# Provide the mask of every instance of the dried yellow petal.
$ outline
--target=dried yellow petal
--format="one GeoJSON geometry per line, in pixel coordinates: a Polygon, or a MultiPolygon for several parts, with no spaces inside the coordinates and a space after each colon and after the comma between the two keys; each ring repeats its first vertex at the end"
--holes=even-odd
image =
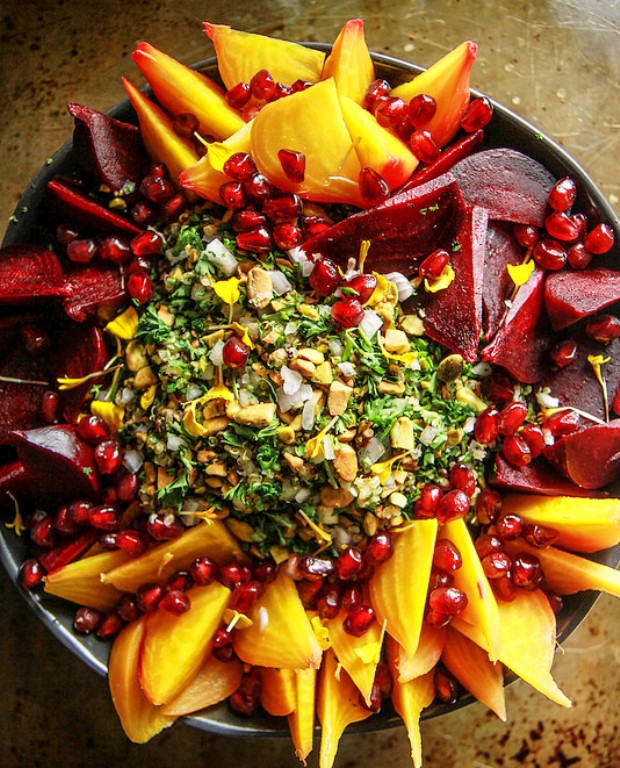
{"type": "Polygon", "coordinates": [[[134,337],[139,322],[138,313],[134,307],[128,307],[127,309],[111,321],[105,326],[105,330],[118,338],[128,341],[134,337]]]}

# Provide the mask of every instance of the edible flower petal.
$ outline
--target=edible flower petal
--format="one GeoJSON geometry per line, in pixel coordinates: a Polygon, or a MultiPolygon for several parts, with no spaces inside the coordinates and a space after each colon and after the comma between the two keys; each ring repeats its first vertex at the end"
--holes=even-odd
{"type": "Polygon", "coordinates": [[[316,615],[311,618],[311,624],[318,641],[323,651],[328,650],[331,646],[331,642],[328,630],[320,616],[316,615]]]}
{"type": "Polygon", "coordinates": [[[426,277],[424,280],[424,286],[426,291],[430,293],[435,293],[444,290],[450,286],[455,277],[454,271],[450,264],[447,264],[440,276],[437,279],[430,281],[426,277]]]}
{"type": "Polygon", "coordinates": [[[138,324],[138,313],[133,306],[128,308],[105,326],[105,330],[118,338],[125,340],[130,340],[134,337],[138,324]]]}
{"type": "Polygon", "coordinates": [[[609,357],[605,358],[600,354],[598,355],[588,355],[588,361],[592,366],[596,377],[602,389],[605,411],[605,421],[609,421],[609,415],[608,396],[606,383],[603,377],[601,367],[612,359],[609,357]]]}
{"type": "Polygon", "coordinates": [[[124,412],[124,408],[110,401],[94,400],[91,404],[90,410],[92,414],[98,416],[104,420],[104,421],[112,431],[116,431],[123,425],[124,412]]]}
{"type": "Polygon", "coordinates": [[[507,270],[511,278],[517,287],[526,284],[535,269],[535,261],[531,259],[526,262],[518,265],[508,264],[507,266],[507,270]]]}
{"type": "Polygon", "coordinates": [[[239,285],[240,281],[237,277],[232,277],[227,280],[214,282],[212,285],[213,289],[218,297],[225,303],[231,305],[235,304],[239,300],[240,296],[239,285]]]}

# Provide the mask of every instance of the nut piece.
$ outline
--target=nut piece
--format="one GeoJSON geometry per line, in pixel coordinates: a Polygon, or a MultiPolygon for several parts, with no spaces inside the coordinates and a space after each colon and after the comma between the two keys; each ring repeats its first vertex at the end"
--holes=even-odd
{"type": "Polygon", "coordinates": [[[238,401],[233,400],[228,402],[226,408],[226,413],[228,417],[237,423],[248,426],[263,427],[267,426],[272,423],[276,415],[277,407],[275,403],[261,403],[240,407],[238,401]]]}
{"type": "Polygon", "coordinates": [[[358,468],[358,462],[355,450],[349,444],[343,444],[335,454],[334,462],[334,467],[339,476],[346,482],[353,482],[357,476],[358,468]]]}
{"type": "Polygon", "coordinates": [[[352,493],[347,488],[334,488],[330,486],[324,486],[320,491],[320,495],[321,505],[332,508],[343,508],[347,506],[353,501],[354,497],[352,493]]]}
{"type": "Polygon", "coordinates": [[[148,366],[148,357],[146,356],[144,348],[142,344],[134,339],[128,342],[125,352],[125,361],[129,370],[134,373],[147,366],[148,366]]]}
{"type": "Polygon", "coordinates": [[[398,382],[388,381],[382,380],[378,385],[377,390],[382,394],[397,395],[402,395],[405,391],[405,386],[404,382],[398,382]]]}
{"type": "Polygon", "coordinates": [[[302,458],[288,452],[283,452],[283,457],[293,472],[296,473],[302,469],[304,462],[302,458]]]}
{"type": "Polygon", "coordinates": [[[459,354],[450,354],[440,361],[437,370],[437,376],[439,380],[445,383],[453,381],[461,376],[463,368],[463,357],[459,354]]]}
{"type": "Polygon", "coordinates": [[[249,302],[257,309],[264,309],[274,297],[273,284],[270,276],[265,270],[259,267],[253,267],[249,272],[247,276],[247,294],[249,302]]]}
{"type": "Polygon", "coordinates": [[[341,415],[345,412],[350,397],[353,391],[353,388],[346,385],[339,381],[334,381],[330,386],[328,397],[327,405],[330,415],[335,416],[341,415]]]}
{"type": "Polygon", "coordinates": [[[309,361],[315,364],[315,365],[319,365],[324,362],[325,358],[323,352],[310,348],[304,347],[299,350],[299,357],[309,361]]]}
{"type": "Polygon", "coordinates": [[[310,361],[299,357],[289,363],[289,368],[301,374],[305,378],[310,378],[314,376],[316,371],[316,365],[310,361]]]}
{"type": "Polygon", "coordinates": [[[202,427],[204,431],[201,432],[201,436],[210,436],[226,429],[231,421],[225,416],[220,416],[215,418],[210,419],[203,422],[202,427]]]}
{"type": "Polygon", "coordinates": [[[414,447],[414,430],[413,423],[409,417],[400,417],[395,422],[390,432],[390,443],[393,448],[403,450],[412,451],[414,447]]]}
{"type": "Polygon", "coordinates": [[[134,378],[134,387],[138,390],[146,389],[157,384],[159,381],[149,366],[145,366],[137,372],[134,378]]]}
{"type": "Polygon", "coordinates": [[[387,352],[395,354],[403,354],[410,351],[411,347],[407,335],[404,331],[393,328],[389,328],[384,335],[384,346],[387,352]]]}

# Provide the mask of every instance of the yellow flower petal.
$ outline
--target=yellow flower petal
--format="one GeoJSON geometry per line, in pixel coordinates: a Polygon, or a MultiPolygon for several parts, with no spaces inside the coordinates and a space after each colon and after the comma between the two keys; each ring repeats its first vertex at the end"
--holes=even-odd
{"type": "Polygon", "coordinates": [[[143,410],[147,410],[152,404],[154,400],[157,389],[157,385],[151,385],[142,395],[140,399],[140,405],[143,410]]]}
{"type": "Polygon", "coordinates": [[[600,354],[598,355],[588,355],[588,361],[592,366],[596,377],[601,387],[603,396],[605,412],[605,420],[609,421],[609,411],[607,386],[602,374],[601,366],[610,361],[610,357],[605,358],[600,354]]]}
{"type": "Polygon", "coordinates": [[[409,454],[408,450],[385,461],[373,464],[370,468],[371,473],[378,476],[382,484],[385,484],[389,478],[392,471],[392,465],[409,454]]]}
{"type": "Polygon", "coordinates": [[[383,275],[374,271],[373,274],[377,280],[377,284],[370,298],[364,306],[369,307],[373,307],[385,302],[394,306],[398,305],[398,290],[396,284],[389,280],[383,275]]]}
{"type": "Polygon", "coordinates": [[[217,296],[225,303],[231,305],[239,301],[240,295],[239,285],[240,281],[237,277],[232,277],[227,280],[214,282],[212,286],[217,296]]]}
{"type": "Polygon", "coordinates": [[[96,415],[103,419],[104,421],[113,432],[117,431],[122,426],[124,415],[124,408],[109,401],[102,401],[94,400],[91,404],[90,410],[93,415],[96,415]]]}
{"type": "Polygon", "coordinates": [[[225,610],[223,617],[224,622],[228,631],[230,631],[234,628],[240,630],[248,628],[252,626],[254,622],[248,616],[230,608],[225,610]]]}
{"type": "Polygon", "coordinates": [[[326,426],[326,427],[315,436],[308,440],[305,447],[305,455],[307,458],[314,459],[319,458],[323,452],[323,439],[335,423],[338,417],[334,417],[326,426]]]}
{"type": "Polygon", "coordinates": [[[358,647],[354,647],[354,652],[364,664],[370,664],[374,665],[378,664],[381,659],[381,651],[387,622],[385,620],[383,623],[381,634],[378,640],[358,647]]]}
{"type": "Polygon", "coordinates": [[[455,274],[453,269],[450,264],[447,264],[440,276],[436,280],[430,281],[425,277],[424,284],[425,290],[430,293],[436,293],[449,287],[455,278],[455,274]]]}
{"type": "Polygon", "coordinates": [[[323,651],[328,650],[331,646],[331,641],[329,636],[329,632],[319,615],[311,616],[311,624],[320,646],[323,651]]]}
{"type": "Polygon", "coordinates": [[[533,259],[531,259],[524,263],[517,265],[508,264],[507,269],[510,276],[516,286],[524,285],[529,279],[535,268],[535,263],[533,259]]]}
{"type": "Polygon", "coordinates": [[[134,307],[129,307],[105,326],[106,330],[118,338],[125,340],[129,340],[133,338],[138,325],[138,313],[134,307]]]}
{"type": "Polygon", "coordinates": [[[242,340],[250,349],[254,349],[254,344],[250,336],[247,328],[241,324],[237,322],[233,322],[230,327],[240,336],[242,340]]]}

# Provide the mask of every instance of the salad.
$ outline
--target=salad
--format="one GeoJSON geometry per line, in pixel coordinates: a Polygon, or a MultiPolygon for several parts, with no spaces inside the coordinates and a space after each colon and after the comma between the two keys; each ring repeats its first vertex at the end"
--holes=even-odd
{"type": "Polygon", "coordinates": [[[288,719],[296,753],[304,761],[313,746],[315,716],[321,723],[320,765],[330,766],[345,727],[391,705],[408,727],[414,765],[421,764],[419,715],[435,701],[453,705],[466,690],[505,720],[504,667],[562,706],[571,705],[550,674],[562,597],[590,588],[620,594],[619,572],[583,556],[615,546],[620,539],[620,504],[611,490],[620,472],[619,320],[612,312],[620,293],[612,227],[594,211],[580,210],[577,181],[555,177],[535,160],[513,149],[485,146],[484,129],[493,118],[489,100],[469,97],[469,77],[477,47],[468,41],[408,83],[378,79],[358,19],[347,22],[329,53],[205,23],[205,31],[215,44],[221,85],[143,42],[133,58],[151,86],[153,99],[125,81],[137,126],[71,103],[77,172],[48,182],[43,243],[4,247],[0,253],[0,301],[3,311],[0,491],[17,534],[30,536],[33,551],[20,570],[21,585],[76,603],[75,630],[110,642],[109,686],[121,723],[130,740],[143,743],[182,716],[225,701],[240,718],[264,711],[288,719]]]}

